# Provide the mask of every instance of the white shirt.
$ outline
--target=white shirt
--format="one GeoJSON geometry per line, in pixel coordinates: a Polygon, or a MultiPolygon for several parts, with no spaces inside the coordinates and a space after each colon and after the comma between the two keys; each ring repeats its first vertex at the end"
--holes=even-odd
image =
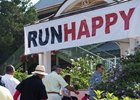
{"type": "Polygon", "coordinates": [[[17,79],[12,76],[14,75],[6,74],[3,76],[2,75],[2,80],[5,84],[5,87],[10,91],[13,96],[16,91],[16,86],[20,83],[17,79]]]}
{"type": "Polygon", "coordinates": [[[63,80],[62,76],[58,75],[55,71],[45,76],[45,78],[43,78],[43,82],[46,88],[46,91],[49,92],[58,92],[59,93],[61,89],[62,88],[66,87],[68,85],[64,79],[63,80]]]}
{"type": "Polygon", "coordinates": [[[0,100],[13,100],[13,97],[8,89],[4,87],[0,86],[0,100]]]}

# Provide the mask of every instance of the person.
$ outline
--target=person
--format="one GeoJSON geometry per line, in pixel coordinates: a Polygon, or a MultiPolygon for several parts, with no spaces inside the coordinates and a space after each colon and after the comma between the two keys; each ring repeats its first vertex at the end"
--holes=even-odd
{"type": "Polygon", "coordinates": [[[104,68],[103,64],[97,64],[96,66],[96,70],[93,74],[90,79],[90,86],[89,90],[90,100],[93,100],[93,97],[96,96],[94,92],[94,89],[96,85],[102,82],[102,74],[104,70],[104,68]]]}
{"type": "Polygon", "coordinates": [[[16,90],[16,88],[15,90],[16,86],[20,83],[15,77],[14,79],[14,75],[15,69],[13,65],[8,65],[6,68],[6,73],[3,77],[2,75],[2,80],[4,83],[6,88],[10,91],[13,96],[14,94],[16,90]]]}
{"type": "Polygon", "coordinates": [[[87,94],[85,94],[84,98],[83,96],[81,100],[88,100],[89,99],[89,95],[87,94]]]}
{"type": "Polygon", "coordinates": [[[16,88],[17,90],[14,95],[14,100],[17,100],[20,94],[20,100],[47,100],[48,97],[47,96],[46,89],[45,91],[45,86],[43,85],[42,78],[46,75],[47,75],[45,72],[45,67],[42,65],[37,65],[37,66],[34,72],[33,73],[32,71],[33,75],[22,81],[16,88]]]}
{"type": "MultiPolygon", "coordinates": [[[[78,98],[74,96],[71,96],[70,92],[67,88],[63,88],[61,91],[61,92],[63,96],[62,100],[78,100],[78,98]]],[[[66,75],[65,74],[64,79],[68,84],[69,85],[70,85],[70,81],[71,79],[70,75],[66,75]]]]}
{"type": "Polygon", "coordinates": [[[61,68],[59,65],[55,65],[54,67],[53,65],[53,69],[51,73],[46,76],[45,77],[43,80],[43,82],[46,88],[46,90],[48,94],[48,100],[62,100],[62,98],[60,94],[60,90],[63,88],[67,88],[67,89],[76,93],[77,94],[79,94],[79,92],[74,88],[69,85],[68,86],[68,82],[67,84],[65,80],[64,80],[60,74],[62,69],[61,68]]]}
{"type": "Polygon", "coordinates": [[[12,95],[8,89],[2,86],[0,86],[0,100],[13,100],[13,96],[12,95]]]}

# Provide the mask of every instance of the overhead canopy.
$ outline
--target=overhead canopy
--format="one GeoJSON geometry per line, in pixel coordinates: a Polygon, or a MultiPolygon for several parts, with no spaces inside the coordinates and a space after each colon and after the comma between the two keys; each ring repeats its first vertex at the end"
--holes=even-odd
{"type": "Polygon", "coordinates": [[[29,54],[43,52],[54,50],[56,50],[73,47],[87,45],[91,44],[118,40],[122,39],[139,37],[140,35],[140,15],[139,11],[140,7],[140,1],[138,0],[133,0],[131,1],[112,6],[103,8],[101,9],[84,12],[78,14],[72,15],[65,17],[56,19],[41,23],[35,24],[36,25],[27,26],[24,28],[25,34],[25,54],[29,54]]]}
{"type": "Polygon", "coordinates": [[[35,6],[36,9],[39,10],[52,6],[63,3],[65,1],[63,0],[38,0],[40,1],[36,3],[35,6]]]}

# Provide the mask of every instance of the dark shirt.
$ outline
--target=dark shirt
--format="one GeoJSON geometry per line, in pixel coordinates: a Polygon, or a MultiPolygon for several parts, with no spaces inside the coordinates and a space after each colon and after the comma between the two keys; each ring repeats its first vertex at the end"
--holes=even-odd
{"type": "Polygon", "coordinates": [[[45,86],[44,86],[42,81],[38,76],[34,75],[22,81],[16,88],[21,94],[20,100],[36,100],[47,99],[48,98],[47,95],[45,88],[45,86]]]}

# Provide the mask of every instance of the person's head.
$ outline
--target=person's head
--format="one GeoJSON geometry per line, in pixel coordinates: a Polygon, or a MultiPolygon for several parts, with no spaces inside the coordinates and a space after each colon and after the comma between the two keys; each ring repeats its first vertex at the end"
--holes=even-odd
{"type": "Polygon", "coordinates": [[[43,79],[45,76],[46,75],[36,74],[40,79],[43,79]]]}
{"type": "Polygon", "coordinates": [[[97,64],[96,67],[96,71],[100,72],[101,74],[104,70],[104,68],[103,64],[97,64]]]}
{"type": "Polygon", "coordinates": [[[6,68],[6,74],[8,74],[13,75],[15,71],[15,69],[13,65],[8,65],[6,68]]]}
{"type": "Polygon", "coordinates": [[[70,79],[71,79],[70,75],[66,75],[65,74],[64,79],[70,86],[70,79]]]}
{"type": "Polygon", "coordinates": [[[59,65],[55,65],[54,67],[53,65],[52,71],[54,71],[58,74],[60,74],[62,70],[61,66],[59,65]]]}
{"type": "Polygon", "coordinates": [[[85,94],[85,97],[89,97],[89,95],[87,94],[85,94]]]}
{"type": "Polygon", "coordinates": [[[45,67],[42,65],[37,65],[37,67],[36,67],[34,72],[31,73],[34,75],[40,76],[38,77],[42,79],[43,77],[44,79],[45,74],[46,76],[47,74],[45,71],[45,67]]]}

